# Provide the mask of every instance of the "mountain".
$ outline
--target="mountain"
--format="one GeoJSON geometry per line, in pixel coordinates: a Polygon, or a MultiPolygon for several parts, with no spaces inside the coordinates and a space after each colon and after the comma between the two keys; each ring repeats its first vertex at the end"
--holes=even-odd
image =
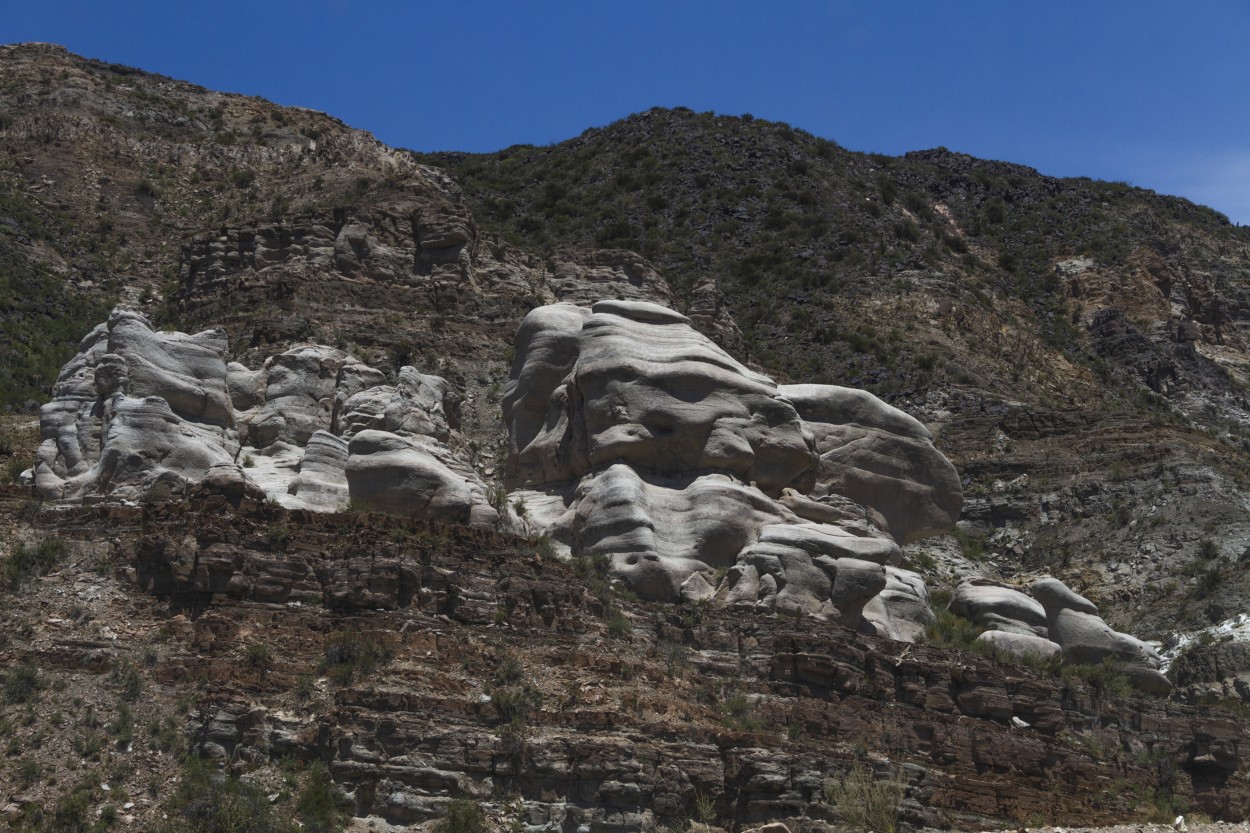
{"type": "Polygon", "coordinates": [[[493,154],[440,154],[421,157],[454,173],[481,222],[520,246],[614,245],[640,250],[681,294],[713,278],[743,335],[746,356],[785,378],[865,387],[938,428],[943,448],[965,477],[965,551],[985,554],[1006,572],[1047,569],[1065,574],[1155,636],[1235,613],[1245,593],[1234,564],[1250,543],[1246,496],[1250,419],[1246,399],[1250,231],[1201,206],[1116,183],[1046,177],[1019,165],[980,160],[942,149],[891,157],[850,152],[788,125],[680,110],[651,110],[548,148],[515,147],[493,154]],[[1221,558],[1202,565],[1197,548],[1210,538],[1221,558]]]}
{"type": "MultiPolygon", "coordinates": [[[[1090,598],[1113,627],[1167,643],[1173,631],[1192,641],[1179,694],[1166,704],[1132,697],[1111,670],[1071,675],[951,650],[818,629],[768,613],[743,618],[697,605],[661,606],[615,595],[593,561],[562,566],[525,538],[348,512],[319,516],[267,506],[228,509],[219,494],[192,502],[51,512],[14,484],[4,491],[7,607],[4,647],[10,822],[30,829],[107,805],[153,828],[163,808],[208,808],[167,778],[168,754],[186,742],[254,775],[280,807],[293,807],[331,779],[350,788],[356,808],[401,824],[445,813],[450,795],[492,802],[495,822],[627,830],[684,817],[734,827],[784,816],[816,828],[837,820],[824,785],[846,773],[904,773],[908,823],[936,825],[1170,816],[1189,802],[1213,815],[1240,816],[1250,800],[1238,780],[1239,703],[1212,710],[1198,701],[1241,697],[1248,662],[1220,634],[1245,607],[1250,539],[1250,407],[1247,403],[1250,232],[1206,208],[1118,183],[1045,177],[1028,168],[937,149],[893,157],[855,153],[784,124],[676,110],[649,110],[551,147],[514,147],[492,154],[423,154],[389,147],[333,118],[30,45],[0,47],[0,397],[7,414],[0,453],[14,481],[34,451],[32,415],[81,339],[120,302],[173,331],[222,327],[231,358],[251,368],[301,342],[328,344],[390,375],[409,364],[446,378],[457,391],[464,454],[484,483],[502,480],[508,440],[500,417],[521,318],[544,303],[620,297],[674,306],[734,357],[779,381],[861,386],[923,421],[961,475],[965,507],[956,533],[906,545],[903,556],[936,589],[972,575],[1017,584],[1050,573],[1090,598]],[[99,784],[126,785],[114,803],[99,784]]],[[[258,800],[250,782],[227,782],[240,803],[258,800]]]]}

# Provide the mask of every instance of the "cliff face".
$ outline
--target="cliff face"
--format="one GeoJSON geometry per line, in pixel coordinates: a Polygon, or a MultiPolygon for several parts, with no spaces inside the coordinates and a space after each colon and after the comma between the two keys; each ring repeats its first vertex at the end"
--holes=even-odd
{"type": "MultiPolygon", "coordinates": [[[[1236,718],[1177,704],[1125,696],[1086,682],[980,656],[906,644],[764,613],[745,615],[705,606],[646,606],[583,583],[583,576],[509,536],[461,527],[428,526],[375,515],[290,513],[246,499],[235,509],[226,497],[205,493],[187,503],[44,516],[45,532],[61,535],[79,558],[95,558],[103,574],[84,582],[66,570],[47,577],[31,597],[41,608],[21,651],[43,669],[49,700],[84,695],[103,716],[112,713],[127,684],[111,668],[145,668],[134,748],[159,740],[147,718],[185,692],[193,693],[185,717],[192,750],[270,776],[267,761],[322,761],[350,794],[352,812],[408,824],[441,815],[451,797],[475,797],[535,825],[631,829],[697,815],[726,828],[782,817],[808,829],[825,829],[840,818],[824,787],[857,766],[897,774],[905,786],[901,817],[912,824],[969,826],[996,820],[1104,823],[1188,805],[1219,818],[1240,818],[1250,807],[1242,772],[1247,728],[1236,718]],[[94,620],[75,618],[69,609],[85,591],[95,594],[94,620]]],[[[132,791],[145,777],[146,764],[112,784],[132,791]]],[[[72,740],[59,734],[47,741],[49,754],[72,740]]],[[[39,785],[27,799],[35,802],[51,790],[39,785]]]]}
{"type": "MultiPolygon", "coordinates": [[[[1237,616],[1250,580],[1238,560],[1250,546],[1246,376],[1250,241],[1210,210],[1118,184],[1046,178],[1028,169],[937,150],[894,158],[851,153],[782,124],[653,110],[550,148],[430,157],[390,148],[330,117],[75,57],[54,46],[0,46],[0,265],[3,404],[20,411],[49,393],[62,363],[116,301],[171,329],[222,328],[209,338],[239,425],[215,425],[229,465],[243,467],[239,431],[291,443],[324,463],[299,472],[308,499],[342,509],[342,436],[303,436],[281,406],[284,374],[303,373],[326,389],[297,409],[320,427],[358,394],[352,432],[384,429],[392,400],[435,400],[443,422],[423,416],[483,496],[504,488],[514,441],[501,419],[521,321],[541,305],[617,299],[675,308],[728,355],[743,379],[765,378],[795,408],[795,437],[823,420],[820,397],[793,382],[865,387],[917,418],[958,470],[964,502],[958,534],[905,543],[900,570],[937,588],[971,575],[1017,585],[1049,572],[1086,595],[1113,627],[1153,638],[1237,616]]],[[[325,760],[361,812],[403,821],[432,817],[454,796],[517,795],[524,823],[620,830],[695,814],[706,798],[723,825],[780,817],[831,820],[821,784],[859,759],[903,765],[913,822],[1108,818],[1191,803],[1220,816],[1244,815],[1240,727],[1222,712],[1134,700],[1104,680],[1102,689],[1020,667],[754,612],[733,616],[693,602],[658,608],[614,596],[593,558],[568,569],[502,533],[415,526],[352,513],[319,518],[258,505],[256,492],[211,478],[204,488],[181,482],[197,506],[43,513],[11,492],[6,507],[5,568],[46,574],[6,608],[4,660],[43,668],[54,712],[119,710],[136,680],[154,699],[134,706],[144,760],[90,749],[103,727],[76,715],[73,735],[31,723],[15,734],[34,763],[76,756],[98,767],[136,763],[120,780],[137,796],[171,747],[169,725],[191,729],[195,749],[281,781],[266,759],[325,760]],[[392,658],[364,680],[333,657],[353,656],[361,632],[392,658]],[[73,542],[68,562],[35,546],[59,537],[73,542]]],[[[1211,649],[1184,664],[1183,695],[1241,696],[1240,651],[1211,649]]],[[[749,416],[719,413],[714,469],[752,471],[749,416]]],[[[98,349],[86,400],[122,381],[120,364],[98,349]]],[[[91,406],[63,423],[86,448],[96,441],[91,406]]],[[[0,447],[13,474],[25,468],[26,434],[0,447]]],[[[831,454],[844,440],[828,427],[805,453],[831,454]]],[[[21,795],[50,808],[60,792],[42,781],[21,795]]],[[[152,820],[174,787],[129,810],[152,820]]],[[[807,485],[779,513],[833,512],[801,503],[807,485]]],[[[287,459],[276,455],[256,467],[276,476],[287,459]]],[[[917,595],[901,578],[881,594],[917,595]]],[[[163,413],[134,412],[134,418],[171,426],[163,413]]],[[[530,469],[560,464],[534,452],[530,469]]]]}

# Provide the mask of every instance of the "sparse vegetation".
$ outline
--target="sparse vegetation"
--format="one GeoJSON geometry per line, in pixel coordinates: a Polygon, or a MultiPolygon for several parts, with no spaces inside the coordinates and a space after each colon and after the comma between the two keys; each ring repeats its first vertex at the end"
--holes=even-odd
{"type": "Polygon", "coordinates": [[[192,756],[186,760],[178,787],[167,803],[169,833],[294,833],[296,826],[269,802],[264,789],[254,782],[228,773],[220,773],[208,762],[192,756]]]}
{"type": "Polygon", "coordinates": [[[480,803],[470,799],[458,798],[452,800],[448,806],[446,815],[436,823],[435,828],[436,833],[488,833],[489,829],[485,812],[480,803]]]}
{"type": "Polygon", "coordinates": [[[390,661],[392,655],[390,650],[373,636],[353,630],[345,630],[327,637],[321,669],[340,685],[347,685],[356,680],[367,676],[383,665],[390,661]]]}
{"type": "Polygon", "coordinates": [[[13,544],[8,557],[0,568],[0,581],[5,589],[18,590],[30,580],[48,573],[63,559],[67,552],[67,547],[62,539],[55,537],[45,537],[32,544],[20,541],[13,544]]]}
{"type": "Polygon", "coordinates": [[[901,770],[892,768],[884,778],[878,778],[870,766],[857,762],[846,772],[827,778],[824,785],[825,798],[845,826],[852,830],[870,830],[882,833],[893,833],[897,829],[898,809],[906,793],[906,781],[901,770]]]}
{"type": "Polygon", "coordinates": [[[46,683],[41,676],[38,669],[32,661],[28,660],[14,666],[3,675],[3,689],[5,702],[9,704],[23,704],[35,702],[46,683]]]}

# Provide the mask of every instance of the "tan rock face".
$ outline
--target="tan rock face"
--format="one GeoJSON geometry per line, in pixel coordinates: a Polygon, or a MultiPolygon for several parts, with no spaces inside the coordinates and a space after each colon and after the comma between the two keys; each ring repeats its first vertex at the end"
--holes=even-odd
{"type": "Polygon", "coordinates": [[[954,468],[933,447],[929,433],[917,421],[865,393],[829,386],[777,386],[773,380],[744,366],[692,326],[689,318],[654,303],[600,300],[590,309],[561,303],[532,311],[518,329],[515,360],[503,403],[511,440],[508,470],[509,484],[546,496],[532,522],[576,553],[609,556],[613,574],[649,599],[712,598],[726,605],[749,605],[810,614],[858,628],[866,605],[890,585],[891,595],[873,608],[883,632],[914,638],[931,617],[922,581],[910,581],[900,572],[890,584],[885,566],[900,562],[898,543],[951,529],[962,501],[954,468]]]}

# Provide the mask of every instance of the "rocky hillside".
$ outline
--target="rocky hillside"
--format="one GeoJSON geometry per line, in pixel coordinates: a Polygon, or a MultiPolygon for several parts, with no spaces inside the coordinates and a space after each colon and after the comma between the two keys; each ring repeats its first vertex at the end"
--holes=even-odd
{"type": "Polygon", "coordinates": [[[944,448],[965,477],[965,551],[991,560],[1005,572],[1059,571],[1156,635],[1238,613],[1246,590],[1235,562],[1250,544],[1246,492],[1250,424],[1246,396],[1250,233],[1203,206],[1114,183],[1050,178],[1022,166],[986,161],[939,149],[896,158],[855,153],[786,125],[681,110],[651,110],[546,149],[521,146],[486,155],[442,154],[423,158],[454,173],[483,223],[520,245],[628,245],[646,254],[680,294],[714,278],[744,336],[745,355],[783,377],[865,387],[937,428],[944,448]]]}
{"type": "MultiPolygon", "coordinates": [[[[90,329],[107,318],[126,354],[97,329],[56,393],[65,399],[48,466],[61,466],[54,489],[86,506],[52,509],[6,492],[3,585],[24,602],[6,606],[4,737],[9,745],[10,823],[29,828],[108,806],[150,825],[169,810],[189,824],[211,809],[174,783],[154,780],[188,730],[192,749],[260,773],[261,801],[313,819],[328,776],[348,791],[354,812],[401,824],[444,813],[450,796],[490,800],[496,822],[609,831],[694,819],[731,828],[782,816],[825,825],[844,773],[898,774],[910,824],[1138,817],[1194,806],[1226,818],[1246,812],[1238,714],[1200,705],[1250,693],[1238,622],[1250,589],[1250,407],[1246,399],[1250,234],[1207,209],[1119,184],[1046,178],[1026,168],[935,150],[894,158],[854,153],[785,125],[676,110],[650,111],[548,148],[516,147],[491,155],[422,155],[388,147],[330,117],[81,58],[49,45],[0,46],[0,403],[7,412],[0,454],[12,480],[34,459],[32,414],[90,329]],[[585,538],[582,515],[550,525],[555,540],[526,541],[527,512],[498,499],[517,485],[556,495],[567,474],[593,512],[595,476],[542,416],[593,424],[598,417],[551,385],[527,405],[511,389],[533,345],[513,336],[531,311],[560,300],[587,306],[614,298],[606,328],[650,330],[662,303],[703,332],[698,349],[750,396],[782,390],[805,413],[772,421],[804,440],[824,404],[799,382],[864,387],[915,417],[905,427],[953,461],[964,508],[956,533],[892,546],[891,562],[942,598],[964,577],[1023,588],[1042,574],[1060,577],[1103,631],[1190,642],[1172,702],[1137,701],[1115,670],[1032,668],[968,653],[980,619],[957,593],[923,646],[823,626],[844,617],[819,570],[802,573],[826,594],[736,617],[698,601],[652,606],[611,588],[592,544],[570,570],[549,557],[585,538]],[[297,501],[261,505],[267,487],[289,492],[293,459],[321,456],[327,480],[299,470],[308,505],[354,511],[351,466],[413,450],[412,435],[434,434],[443,466],[475,482],[466,503],[509,519],[513,532],[429,527],[351,511],[310,517],[297,501]],[[106,449],[100,418],[129,385],[134,426],[160,425],[174,449],[196,432],[212,434],[211,464],[252,472],[260,491],[217,479],[163,480],[137,458],[158,451],[135,432],[120,470],[98,465],[85,480],[76,453],[106,449]],[[136,376],[134,360],[189,347],[211,353],[216,399],[187,398],[184,380],[136,376]],[[147,509],[90,510],[129,464],[147,509]],[[154,332],[141,315],[107,312],[119,301],[170,330],[223,329],[196,337],[154,332]],[[444,420],[411,431],[412,401],[444,420]],[[516,431],[547,439],[519,459],[516,431]],[[123,783],[130,801],[108,802],[107,782],[123,783]]],[[[764,412],[752,403],[707,417],[726,430],[701,448],[698,465],[756,486],[755,453],[785,449],[750,425],[764,412]]],[[[585,347],[527,370],[538,379],[557,365],[594,383],[623,353],[585,347]]],[[[793,466],[794,483],[757,478],[778,517],[825,488],[793,466]]],[[[605,398],[603,427],[624,448],[639,434],[605,398]]],[[[742,578],[709,559],[693,568],[712,592],[742,578]]],[[[654,531],[668,501],[651,498],[630,529],[654,531]]],[[[654,450],[635,461],[643,481],[676,459],[654,450]]],[[[779,602],[759,570],[750,597],[779,602]]],[[[231,781],[240,802],[258,807],[255,788],[231,781]]],[[[676,426],[640,422],[654,440],[676,426]]]]}

